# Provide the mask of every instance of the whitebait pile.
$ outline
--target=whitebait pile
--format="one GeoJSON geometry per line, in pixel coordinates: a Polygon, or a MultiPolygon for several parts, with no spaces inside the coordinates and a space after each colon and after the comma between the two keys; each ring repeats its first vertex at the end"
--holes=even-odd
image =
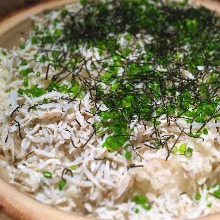
{"type": "Polygon", "coordinates": [[[220,111],[220,60],[220,18],[206,8],[197,8],[181,3],[172,3],[166,4],[160,1],[136,0],[101,1],[90,3],[84,0],[79,4],[69,5],[62,9],[49,12],[40,17],[33,17],[35,24],[29,35],[25,36],[21,45],[9,51],[0,49],[0,152],[6,160],[0,162],[7,170],[11,183],[21,190],[29,193],[37,200],[63,210],[100,219],[154,219],[195,218],[220,211],[220,165],[220,111]]]}

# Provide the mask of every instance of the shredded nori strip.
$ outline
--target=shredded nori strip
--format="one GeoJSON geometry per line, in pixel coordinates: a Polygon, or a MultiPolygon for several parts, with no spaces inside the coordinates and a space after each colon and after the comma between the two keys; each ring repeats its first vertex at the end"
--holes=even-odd
{"type": "Polygon", "coordinates": [[[16,123],[16,125],[18,128],[19,137],[22,139],[23,139],[22,132],[21,134],[21,129],[20,122],[14,119],[14,120],[16,123]]]}
{"type": "Polygon", "coordinates": [[[71,169],[65,168],[62,172],[61,178],[63,179],[61,180],[65,180],[65,178],[63,176],[66,174],[70,173],[71,177],[73,177],[73,173],[71,169]]]}

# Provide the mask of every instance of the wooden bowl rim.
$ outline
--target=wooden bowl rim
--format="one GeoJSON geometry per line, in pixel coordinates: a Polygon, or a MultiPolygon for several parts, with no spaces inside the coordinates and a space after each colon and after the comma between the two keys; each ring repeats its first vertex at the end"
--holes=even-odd
{"type": "MultiPolygon", "coordinates": [[[[37,220],[41,219],[64,220],[87,220],[90,218],[79,216],[62,211],[56,209],[50,206],[37,201],[32,198],[24,193],[19,191],[13,187],[2,178],[0,172],[0,212],[3,211],[6,215],[10,216],[14,219],[21,220],[37,220]]],[[[40,14],[42,11],[53,8],[57,8],[64,5],[77,2],[77,0],[48,0],[32,7],[22,10],[7,17],[0,22],[0,39],[8,36],[12,30],[28,20],[30,20],[29,15],[35,15],[40,14]]],[[[212,10],[214,10],[220,13],[220,2],[216,0],[217,1],[207,0],[194,0],[195,4],[204,6],[212,10]]],[[[215,214],[198,219],[203,220],[216,220],[220,219],[220,214],[215,214]]]]}

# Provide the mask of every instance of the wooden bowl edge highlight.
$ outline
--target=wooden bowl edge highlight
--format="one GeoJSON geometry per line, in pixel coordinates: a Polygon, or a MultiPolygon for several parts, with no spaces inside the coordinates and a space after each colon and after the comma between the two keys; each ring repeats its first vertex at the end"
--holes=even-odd
{"type": "Polygon", "coordinates": [[[50,220],[74,220],[86,220],[89,218],[79,216],[62,211],[58,210],[54,208],[39,202],[31,198],[23,193],[18,191],[0,178],[0,208],[3,212],[17,220],[38,220],[40,219],[45,220],[43,219],[50,220]]]}
{"type": "MultiPolygon", "coordinates": [[[[3,180],[8,177],[2,176],[3,172],[0,172],[0,212],[2,211],[13,218],[17,220],[45,220],[43,219],[52,220],[87,220],[90,218],[79,216],[62,211],[56,209],[50,206],[37,201],[32,198],[24,193],[19,191],[3,180]]],[[[12,43],[7,43],[10,35],[15,35],[15,41],[17,41],[18,28],[21,31],[27,29],[30,25],[30,15],[36,15],[47,9],[56,8],[68,4],[73,3],[78,1],[76,0],[49,0],[49,1],[42,3],[31,8],[26,9],[7,18],[0,22],[0,47],[5,46],[3,47],[10,48],[12,43]]],[[[220,13],[220,1],[204,0],[194,0],[195,4],[204,6],[212,10],[214,10],[220,13]]],[[[215,214],[204,217],[199,218],[199,220],[220,220],[220,214],[215,214]]],[[[0,170],[4,169],[0,167],[0,170]]]]}

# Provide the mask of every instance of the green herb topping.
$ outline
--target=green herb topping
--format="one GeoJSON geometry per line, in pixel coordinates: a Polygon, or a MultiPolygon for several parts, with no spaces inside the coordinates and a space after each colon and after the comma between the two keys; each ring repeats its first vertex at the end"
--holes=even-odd
{"type": "Polygon", "coordinates": [[[138,205],[139,205],[146,210],[149,210],[153,207],[147,203],[147,198],[145,196],[139,195],[137,195],[133,197],[133,202],[134,202],[138,205]]]}
{"type": "Polygon", "coordinates": [[[43,173],[44,177],[48,179],[52,179],[52,173],[49,171],[44,171],[43,173]]]}

